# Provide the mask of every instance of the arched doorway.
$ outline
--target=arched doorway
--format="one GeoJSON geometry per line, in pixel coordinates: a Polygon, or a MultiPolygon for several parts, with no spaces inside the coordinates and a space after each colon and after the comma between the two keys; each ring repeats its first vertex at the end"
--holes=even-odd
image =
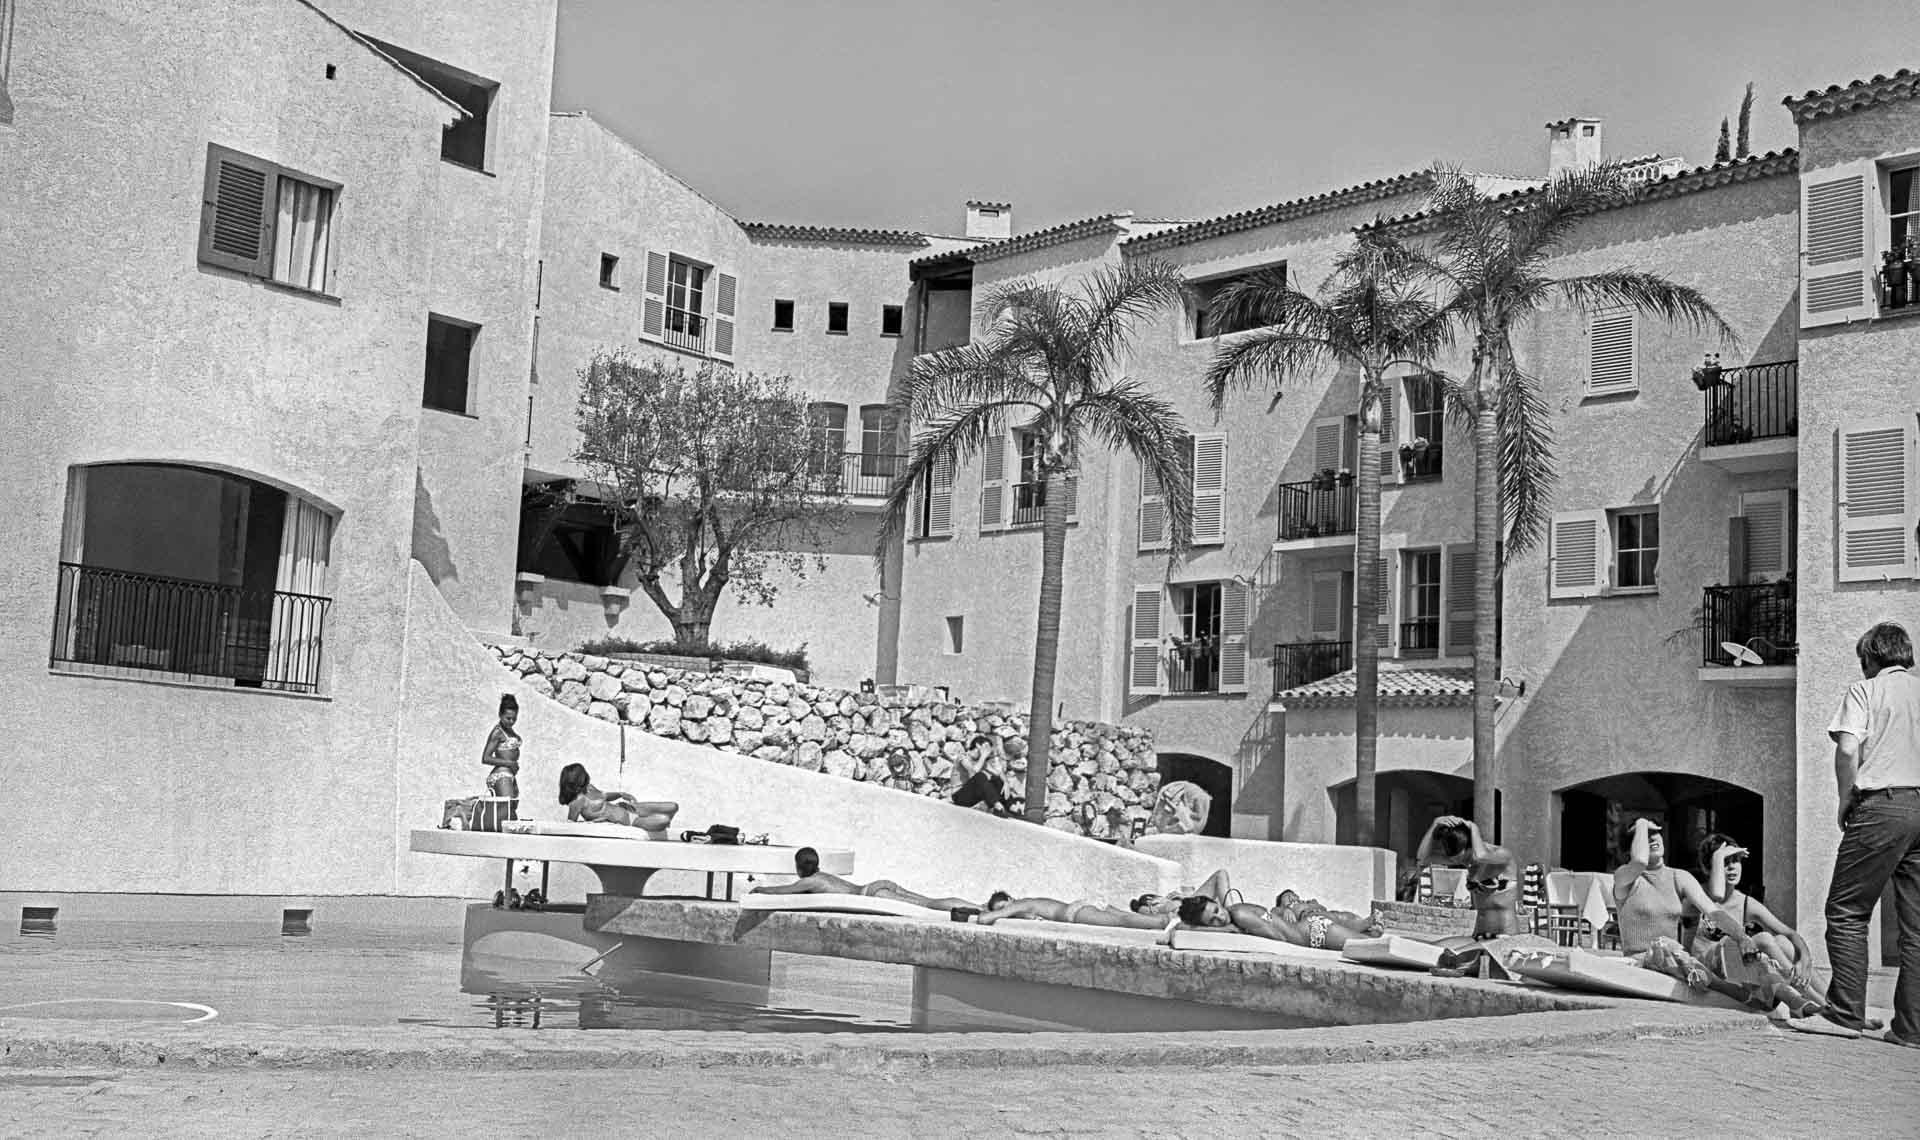
{"type": "Polygon", "coordinates": [[[1728,834],[1749,850],[1741,887],[1756,898],[1764,898],[1766,867],[1764,844],[1763,797],[1756,792],[1707,777],[1673,773],[1645,772],[1600,778],[1560,790],[1559,864],[1577,871],[1611,871],[1626,861],[1621,832],[1639,816],[1661,823],[1666,837],[1666,857],[1669,864],[1692,871],[1697,868],[1700,841],[1712,831],[1728,834]]]}
{"type": "Polygon", "coordinates": [[[1233,772],[1227,765],[1196,755],[1181,753],[1162,753],[1157,757],[1162,786],[1177,781],[1188,781],[1198,786],[1211,797],[1208,819],[1202,832],[1206,836],[1229,837],[1231,833],[1231,815],[1233,772]]]}
{"type": "MultiPolygon", "coordinates": [[[[1376,845],[1397,852],[1405,866],[1410,864],[1421,838],[1437,817],[1452,815],[1470,819],[1473,814],[1473,787],[1471,779],[1444,773],[1419,770],[1397,770],[1376,775],[1376,845]]],[[[1356,841],[1356,781],[1350,780],[1331,789],[1336,819],[1336,842],[1348,846],[1356,841]]],[[[1501,826],[1501,794],[1496,790],[1494,834],[1487,838],[1498,843],[1501,826]]]]}

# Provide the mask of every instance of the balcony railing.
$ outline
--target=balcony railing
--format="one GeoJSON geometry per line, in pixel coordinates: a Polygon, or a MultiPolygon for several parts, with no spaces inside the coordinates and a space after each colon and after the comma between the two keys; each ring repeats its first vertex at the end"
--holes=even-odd
{"type": "Polygon", "coordinates": [[[1356,490],[1350,475],[1279,484],[1279,541],[1287,541],[1352,534],[1356,525],[1356,490]]]}
{"type": "Polygon", "coordinates": [[[689,310],[668,306],[665,311],[663,341],[670,346],[700,353],[707,353],[708,322],[704,315],[689,310]]]}
{"type": "Polygon", "coordinates": [[[230,586],[62,562],[60,568],[51,659],[52,663],[150,671],[192,678],[225,679],[241,685],[314,693],[319,686],[324,624],[332,599],[319,596],[230,586]]]}
{"type": "Polygon", "coordinates": [[[1167,653],[1167,693],[1188,693],[1215,692],[1219,690],[1219,646],[1207,640],[1187,648],[1176,647],[1167,653]]]}
{"type": "Polygon", "coordinates": [[[1272,667],[1275,694],[1335,675],[1352,667],[1352,645],[1350,641],[1312,641],[1301,643],[1276,644],[1273,648],[1272,667]]]}
{"type": "Polygon", "coordinates": [[[1045,506],[1045,485],[1041,483],[1015,483],[1013,487],[1013,501],[1012,526],[1040,525],[1044,520],[1045,506]]]}
{"type": "Polygon", "coordinates": [[[1720,371],[1718,383],[1707,387],[1704,393],[1704,446],[1723,446],[1797,435],[1797,361],[1790,360],[1720,371]]]}
{"type": "Polygon", "coordinates": [[[1786,581],[1760,584],[1704,587],[1701,619],[1704,664],[1731,667],[1737,658],[1726,646],[1739,645],[1757,654],[1764,665],[1790,665],[1797,659],[1796,598],[1792,582],[1786,581]]]}
{"type": "Polygon", "coordinates": [[[1436,480],[1441,477],[1443,446],[1437,442],[1431,442],[1426,448],[1417,450],[1409,449],[1402,452],[1401,466],[1404,482],[1420,482],[1436,480]]]}
{"type": "Polygon", "coordinates": [[[1438,618],[1425,618],[1399,624],[1399,657],[1408,659],[1431,658],[1439,656],[1440,648],[1440,623],[1438,618]]]}
{"type": "Polygon", "coordinates": [[[811,463],[807,482],[809,490],[819,494],[844,495],[865,498],[879,498],[887,495],[896,479],[907,467],[908,457],[902,454],[853,452],[841,454],[833,453],[821,456],[811,463]]]}

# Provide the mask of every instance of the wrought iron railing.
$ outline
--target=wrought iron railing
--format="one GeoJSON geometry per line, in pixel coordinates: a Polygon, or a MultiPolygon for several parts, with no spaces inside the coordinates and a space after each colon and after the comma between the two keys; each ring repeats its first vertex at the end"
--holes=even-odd
{"type": "Polygon", "coordinates": [[[319,688],[325,618],[332,602],[328,597],[240,587],[61,562],[50,660],[57,664],[100,666],[232,680],[237,684],[312,693],[319,688]]]}
{"type": "Polygon", "coordinates": [[[1797,435],[1797,361],[1790,360],[1719,371],[1719,381],[1704,389],[1704,445],[1723,446],[1797,435]]]}
{"type": "Polygon", "coordinates": [[[1046,484],[1036,483],[1017,483],[1013,485],[1013,502],[1012,525],[1017,526],[1039,525],[1044,521],[1046,484]]]}
{"type": "Polygon", "coordinates": [[[668,306],[665,311],[663,339],[666,344],[674,347],[702,353],[707,352],[707,318],[702,314],[684,309],[668,306]]]}
{"type": "Polygon", "coordinates": [[[1167,693],[1217,692],[1220,684],[1219,647],[1209,639],[1186,647],[1177,646],[1169,651],[1167,658],[1167,693]]]}
{"type": "Polygon", "coordinates": [[[1733,666],[1737,657],[1727,646],[1737,646],[1754,653],[1764,665],[1793,664],[1797,657],[1796,600],[1794,586],[1790,581],[1728,586],[1717,585],[1704,587],[1701,617],[1703,663],[1708,665],[1733,666]]]}
{"type": "Polygon", "coordinates": [[[1402,658],[1431,658],[1439,656],[1441,645],[1440,622],[1437,617],[1420,619],[1400,623],[1398,656],[1402,658]]]}
{"type": "Polygon", "coordinates": [[[1279,540],[1284,541],[1353,534],[1356,524],[1356,492],[1351,475],[1335,476],[1279,484],[1279,540]]]}
{"type": "Polygon", "coordinates": [[[854,452],[841,454],[829,453],[812,462],[808,477],[808,489],[816,493],[871,498],[884,497],[889,493],[894,482],[907,467],[908,457],[902,454],[854,452]]]}
{"type": "Polygon", "coordinates": [[[1272,664],[1274,691],[1278,693],[1329,677],[1352,667],[1352,642],[1323,640],[1300,643],[1277,644],[1273,647],[1272,664]]]}

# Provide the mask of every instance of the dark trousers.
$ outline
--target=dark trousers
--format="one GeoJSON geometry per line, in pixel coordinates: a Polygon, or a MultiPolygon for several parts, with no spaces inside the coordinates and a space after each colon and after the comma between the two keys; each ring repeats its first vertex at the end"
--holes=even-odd
{"type": "Polygon", "coordinates": [[[1833,975],[1828,993],[1831,1020],[1852,1028],[1860,1028],[1866,1015],[1869,920],[1890,879],[1894,886],[1894,918],[1897,923],[1899,966],[1891,1031],[1907,1042],[1920,1042],[1920,788],[1897,788],[1863,793],[1853,805],[1837,856],[1825,909],[1826,943],[1833,975]]]}
{"type": "Polygon", "coordinates": [[[991,808],[998,806],[1003,802],[1004,784],[1000,777],[984,770],[976,773],[954,790],[952,801],[956,806],[972,807],[983,802],[991,808]]]}

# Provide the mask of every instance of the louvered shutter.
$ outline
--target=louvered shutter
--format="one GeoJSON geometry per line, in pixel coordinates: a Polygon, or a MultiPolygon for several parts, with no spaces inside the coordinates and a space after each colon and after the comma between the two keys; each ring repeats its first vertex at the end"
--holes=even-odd
{"type": "Polygon", "coordinates": [[[715,306],[711,344],[714,355],[731,360],[733,353],[737,280],[733,275],[718,273],[715,294],[715,306]]]}
{"type": "Polygon", "coordinates": [[[1169,544],[1169,523],[1162,485],[1149,465],[1142,463],[1138,533],[1138,549],[1163,549],[1169,544]]]}
{"type": "Polygon", "coordinates": [[[1395,382],[1390,381],[1382,386],[1379,409],[1381,430],[1379,460],[1382,481],[1399,482],[1400,470],[1397,431],[1395,419],[1395,382]]]}
{"type": "Polygon", "coordinates": [[[1312,641],[1342,641],[1342,600],[1344,571],[1316,571],[1311,575],[1309,590],[1309,634],[1312,641]]]}
{"type": "Polygon", "coordinates": [[[1915,577],[1915,528],[1920,509],[1916,504],[1915,451],[1915,419],[1910,416],[1852,424],[1839,430],[1838,437],[1838,581],[1872,581],[1915,577]]]}
{"type": "Polygon", "coordinates": [[[201,262],[258,276],[270,275],[272,258],[272,229],[275,209],[276,169],[272,164],[210,144],[204,183],[203,218],[198,255],[201,262]]]}
{"type": "Polygon", "coordinates": [[[1335,418],[1317,421],[1313,427],[1313,465],[1316,472],[1330,469],[1337,470],[1344,465],[1343,447],[1346,423],[1341,419],[1335,418]]]}
{"type": "Polygon", "coordinates": [[[1163,590],[1157,586],[1135,586],[1134,593],[1129,663],[1129,691],[1135,695],[1156,694],[1162,692],[1161,649],[1163,622],[1163,590]]]}
{"type": "Polygon", "coordinates": [[[1007,506],[1008,490],[1006,481],[1007,433],[1001,425],[996,424],[984,444],[982,458],[983,477],[980,516],[980,530],[987,531],[1006,529],[1008,515],[1007,506]]]}
{"type": "Polygon", "coordinates": [[[1608,583],[1607,560],[1610,544],[1606,511],[1579,511],[1556,514],[1551,523],[1548,571],[1550,599],[1589,597],[1601,594],[1608,583]]]}
{"type": "Polygon", "coordinates": [[[1452,656],[1470,655],[1473,648],[1476,583],[1475,550],[1471,545],[1451,547],[1447,553],[1445,593],[1445,654],[1452,656]]]}
{"type": "Polygon", "coordinates": [[[643,284],[642,319],[641,336],[658,341],[663,338],[666,284],[668,260],[664,253],[649,250],[646,254],[646,266],[643,284]]]}
{"type": "Polygon", "coordinates": [[[1592,314],[1589,319],[1589,344],[1587,392],[1589,396],[1609,396],[1637,391],[1637,319],[1632,309],[1616,309],[1592,314]]]}
{"type": "Polygon", "coordinates": [[[1248,587],[1235,579],[1221,582],[1221,641],[1219,653],[1220,691],[1243,693],[1248,690],[1248,663],[1247,632],[1249,624],[1250,597],[1248,587]]]}
{"type": "Polygon", "coordinates": [[[1741,497],[1741,517],[1743,540],[1742,581],[1749,583],[1775,582],[1791,570],[1789,519],[1789,493],[1785,488],[1767,491],[1744,493],[1741,497]]]}
{"type": "Polygon", "coordinates": [[[926,533],[928,537],[949,537],[953,534],[952,515],[952,491],[955,480],[955,463],[952,455],[941,455],[934,460],[929,475],[927,493],[929,497],[926,533]]]}
{"type": "Polygon", "coordinates": [[[1389,556],[1376,559],[1373,571],[1374,575],[1376,606],[1375,644],[1384,652],[1390,652],[1393,640],[1393,601],[1391,567],[1393,559],[1389,556]]]}
{"type": "Polygon", "coordinates": [[[1224,508],[1226,433],[1201,433],[1194,436],[1193,469],[1193,542],[1197,545],[1224,543],[1226,535],[1224,508]]]}
{"type": "Polygon", "coordinates": [[[1800,290],[1802,327],[1816,327],[1869,318],[1875,313],[1874,265],[1875,231],[1880,215],[1876,205],[1879,173],[1871,161],[1801,175],[1802,256],[1800,290]]]}

